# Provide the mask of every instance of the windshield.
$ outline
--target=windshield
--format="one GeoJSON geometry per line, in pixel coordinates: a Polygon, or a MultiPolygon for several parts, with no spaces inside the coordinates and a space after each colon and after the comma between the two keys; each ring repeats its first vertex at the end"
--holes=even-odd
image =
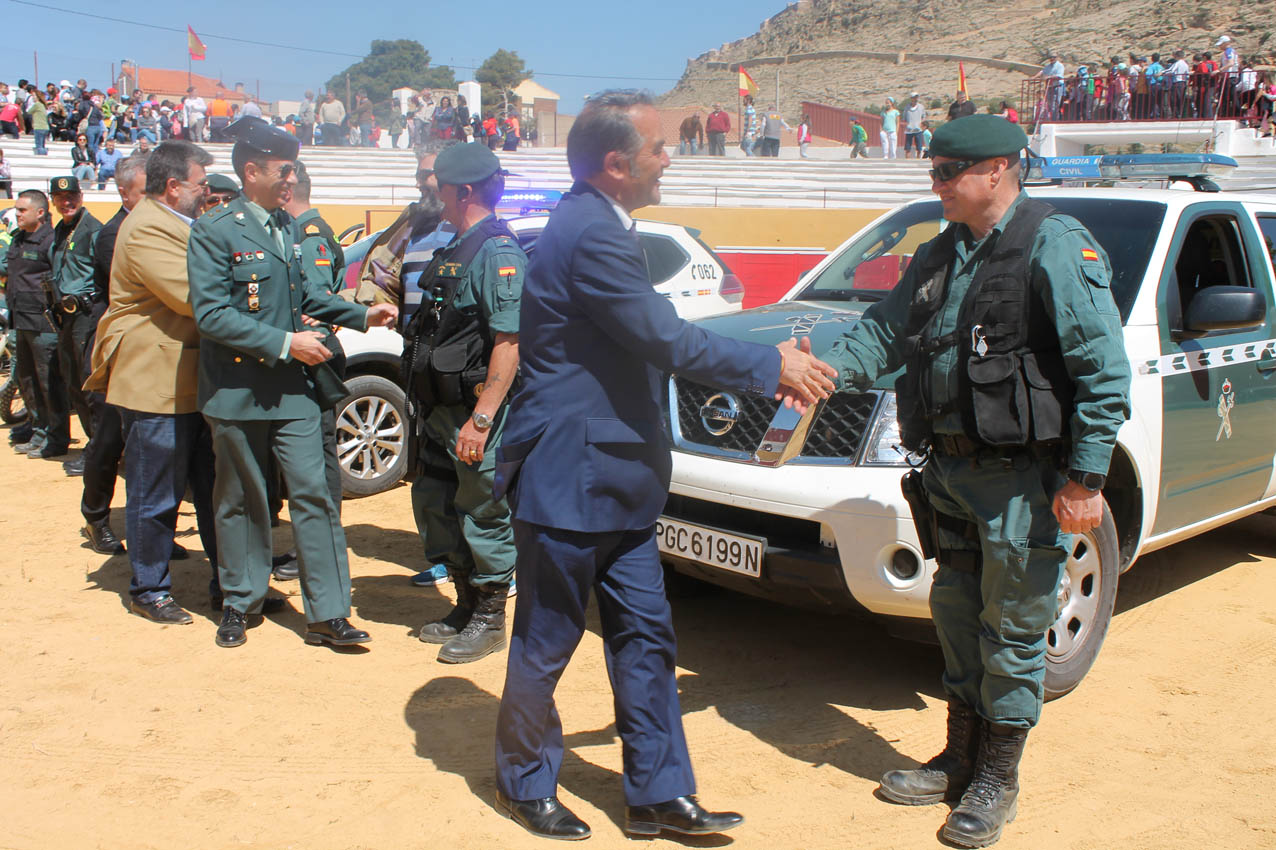
{"type": "MultiPolygon", "coordinates": [[[[906,206],[873,227],[845,248],[796,296],[797,300],[827,301],[846,300],[878,300],[898,283],[918,246],[937,235],[948,224],[943,220],[940,202],[934,201],[906,206]]],[[[1128,317],[1166,211],[1165,204],[1151,201],[1098,198],[1052,198],[1049,202],[1061,212],[1074,217],[1087,227],[1108,254],[1113,269],[1112,292],[1124,322],[1128,317]]]]}

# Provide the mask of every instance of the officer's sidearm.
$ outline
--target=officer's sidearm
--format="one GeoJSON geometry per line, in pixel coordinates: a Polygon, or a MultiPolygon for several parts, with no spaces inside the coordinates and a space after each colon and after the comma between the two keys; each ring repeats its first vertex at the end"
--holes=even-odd
{"type": "Polygon", "coordinates": [[[286,331],[265,324],[240,312],[232,303],[234,282],[229,261],[232,252],[228,241],[221,233],[220,216],[206,216],[196,221],[192,231],[187,254],[187,263],[192,311],[200,334],[209,339],[258,358],[272,366],[279,360],[287,338],[286,331]]]}

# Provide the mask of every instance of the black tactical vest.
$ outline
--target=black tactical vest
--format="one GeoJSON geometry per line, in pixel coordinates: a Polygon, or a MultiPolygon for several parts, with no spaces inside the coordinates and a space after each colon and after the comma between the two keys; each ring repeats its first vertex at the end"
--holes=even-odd
{"type": "Polygon", "coordinates": [[[441,249],[422,273],[420,285],[425,294],[422,304],[404,329],[405,346],[401,369],[401,381],[405,391],[426,409],[438,405],[465,405],[473,409],[484,381],[495,341],[480,304],[457,308],[455,302],[460,283],[483,244],[491,238],[505,237],[517,242],[505,222],[492,215],[466,236],[454,250],[441,249]]]}
{"type": "Polygon", "coordinates": [[[1041,222],[1056,210],[1044,202],[1029,199],[1022,201],[974,278],[960,308],[955,332],[935,337],[930,328],[946,298],[955,251],[956,227],[950,227],[934,241],[918,276],[907,319],[905,373],[897,380],[898,415],[903,445],[911,451],[921,451],[933,436],[932,421],[957,407],[966,437],[988,447],[1021,447],[1066,440],[1073,409],[1073,384],[1066,370],[1055,327],[1040,296],[1030,286],[1030,249],[1041,222]],[[959,391],[955,405],[935,406],[928,365],[937,352],[954,345],[958,348],[959,391]]]}

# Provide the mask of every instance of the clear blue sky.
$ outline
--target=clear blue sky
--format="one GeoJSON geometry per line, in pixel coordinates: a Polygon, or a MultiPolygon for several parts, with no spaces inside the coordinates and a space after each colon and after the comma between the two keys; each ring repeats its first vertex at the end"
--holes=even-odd
{"type": "Polygon", "coordinates": [[[423,43],[434,64],[453,65],[459,80],[472,78],[472,68],[501,47],[518,52],[541,84],[563,96],[560,111],[575,113],[588,93],[609,87],[646,87],[659,94],[673,86],[690,57],[755,32],[762,21],[784,8],[786,0],[647,0],[641,3],[612,3],[596,0],[535,0],[531,2],[484,0],[433,3],[405,0],[282,2],[275,0],[173,0],[161,3],[89,2],[82,0],[0,0],[6,47],[0,59],[0,79],[10,84],[33,75],[33,51],[38,51],[40,84],[84,77],[95,87],[106,88],[113,62],[131,58],[143,67],[185,69],[187,62],[185,27],[191,25],[208,46],[206,61],[192,63],[192,70],[227,82],[244,82],[250,92],[259,84],[263,99],[297,99],[305,88],[314,88],[366,54],[373,39],[411,38],[423,43]],[[219,35],[316,49],[350,56],[261,47],[229,41],[219,35]],[[133,21],[181,31],[169,32],[121,21],[133,21]]]}

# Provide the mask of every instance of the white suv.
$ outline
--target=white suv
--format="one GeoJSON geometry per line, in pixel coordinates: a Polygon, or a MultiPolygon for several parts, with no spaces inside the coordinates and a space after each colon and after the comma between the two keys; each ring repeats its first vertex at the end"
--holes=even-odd
{"type": "MultiPolygon", "coordinates": [[[[1058,618],[1048,634],[1047,694],[1055,697],[1075,688],[1097,656],[1113,610],[1118,578],[1141,555],[1276,504],[1276,299],[1273,292],[1276,196],[1120,187],[1030,189],[1030,193],[1085,223],[1112,258],[1112,292],[1120,309],[1133,373],[1131,418],[1121,429],[1104,493],[1108,509],[1097,531],[1075,537],[1059,596],[1058,618]]],[[[672,488],[658,534],[663,557],[678,572],[773,600],[879,615],[902,634],[918,635],[929,629],[928,596],[935,563],[923,560],[899,481],[908,464],[899,447],[892,374],[867,392],[836,393],[821,411],[799,456],[777,469],[758,456],[779,404],[768,398],[728,393],[673,375],[668,382],[669,433],[675,447],[672,488]]],[[[792,336],[810,336],[815,353],[826,350],[898,281],[914,250],[944,227],[938,200],[909,203],[871,223],[812,270],[780,303],[700,322],[703,327],[737,338],[773,344],[792,336]]],[[[1158,162],[1180,172],[1183,158],[1095,157],[1095,169],[1153,172],[1158,162]]],[[[1216,172],[1232,161],[1219,157],[1196,157],[1195,169],[1216,172]]]]}
{"type": "MultiPolygon", "coordinates": [[[[347,354],[346,381],[351,393],[337,408],[337,448],[346,496],[368,496],[388,489],[401,479],[405,470],[403,417],[404,411],[403,394],[397,383],[403,340],[395,331],[379,327],[365,333],[343,328],[337,333],[347,354]]],[[[638,220],[638,232],[654,289],[667,296],[681,317],[690,319],[741,310],[744,291],[742,283],[699,237],[697,231],[675,224],[638,220]]],[[[529,255],[548,220],[548,215],[527,215],[506,220],[529,255]]],[[[358,268],[378,232],[345,249],[347,287],[357,283],[358,268]]],[[[421,300],[420,290],[408,292],[409,310],[414,310],[421,300]]]]}

